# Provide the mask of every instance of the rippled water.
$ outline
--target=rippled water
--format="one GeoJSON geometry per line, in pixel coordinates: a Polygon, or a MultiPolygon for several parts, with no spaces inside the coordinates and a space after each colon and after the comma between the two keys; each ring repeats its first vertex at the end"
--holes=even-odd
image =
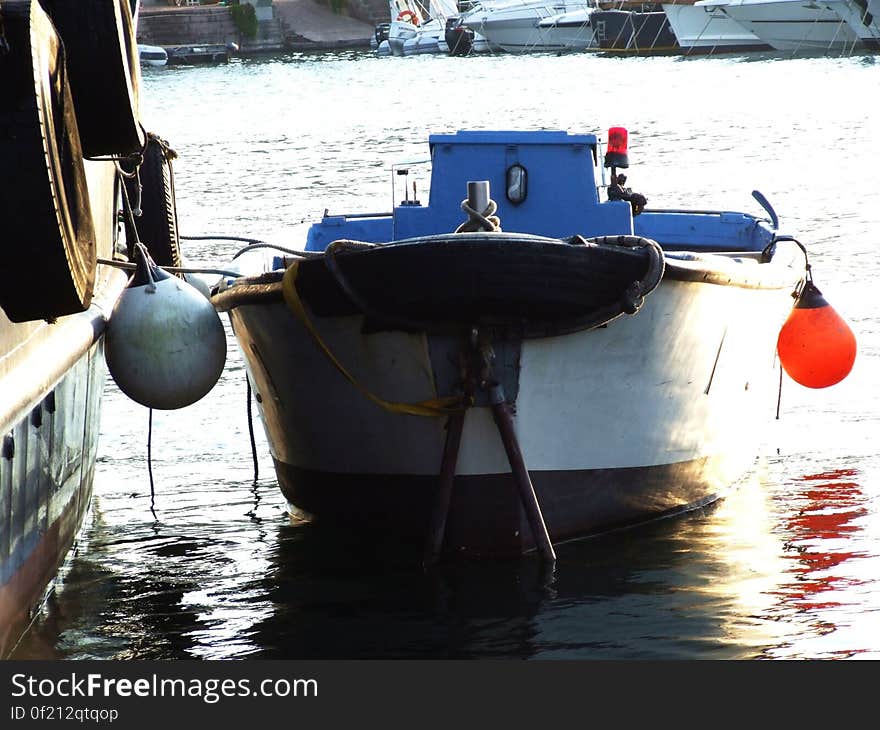
{"type": "MultiPolygon", "coordinates": [[[[269,658],[474,657],[600,658],[880,658],[880,492],[877,281],[880,226],[880,142],[871,123],[880,95],[880,66],[873,56],[790,59],[768,55],[704,58],[606,58],[594,55],[454,58],[442,57],[384,58],[350,53],[288,56],[206,68],[147,69],[144,96],[146,124],[177,148],[178,207],[183,233],[253,236],[285,245],[302,245],[295,224],[331,212],[390,210],[391,163],[427,159],[427,134],[465,128],[556,128],[589,132],[620,124],[630,128],[630,185],[647,195],[653,207],[728,208],[760,213],[749,192],[758,187],[776,207],[785,229],[809,245],[816,283],[855,329],[861,349],[852,376],[831,390],[810,391],[785,383],[781,420],[775,423],[757,474],[730,497],[707,511],[559,548],[555,574],[547,575],[535,560],[449,565],[426,576],[412,552],[290,522],[276,486],[261,425],[256,421],[259,479],[254,483],[242,362],[232,338],[226,372],[211,395],[181,412],[155,412],[152,447],[156,518],[152,516],[146,460],[147,412],[107,386],[92,517],[56,595],[16,653],[21,657],[106,658],[269,658]]],[[[197,241],[186,248],[193,263],[216,266],[238,249],[237,243],[197,241]]]]}

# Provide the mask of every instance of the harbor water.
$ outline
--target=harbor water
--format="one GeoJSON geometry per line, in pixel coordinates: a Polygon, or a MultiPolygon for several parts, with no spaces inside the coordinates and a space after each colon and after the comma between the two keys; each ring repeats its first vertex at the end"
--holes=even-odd
{"type": "MultiPolygon", "coordinates": [[[[392,176],[392,164],[427,160],[427,134],[465,129],[547,128],[599,133],[620,124],[630,133],[629,186],[647,196],[650,207],[741,210],[762,216],[751,190],[762,191],[779,214],[782,229],[807,245],[816,284],[853,328],[860,347],[850,378],[827,390],[808,390],[784,380],[779,420],[773,422],[753,475],[716,506],[682,517],[559,547],[556,570],[548,574],[536,560],[450,563],[425,573],[419,555],[391,543],[291,522],[277,486],[257,409],[252,410],[257,462],[252,457],[244,364],[227,324],[229,355],[222,379],[205,399],[181,411],[154,411],[150,444],[155,516],[151,509],[147,410],[125,398],[108,378],[91,515],[54,593],[12,656],[61,659],[308,658],[768,659],[880,658],[880,307],[880,139],[872,123],[880,96],[880,64],[873,55],[795,59],[766,53],[745,56],[614,58],[593,54],[513,56],[376,58],[365,51],[238,60],[214,67],[145,69],[142,99],[146,127],[169,141],[180,155],[174,166],[180,227],[184,235],[242,236],[295,248],[303,246],[302,224],[331,212],[382,212],[404,196],[403,176],[392,176]]],[[[219,267],[244,244],[227,240],[188,240],[184,252],[192,265],[219,267]]],[[[427,196],[426,167],[412,166],[406,195],[427,196]]]]}

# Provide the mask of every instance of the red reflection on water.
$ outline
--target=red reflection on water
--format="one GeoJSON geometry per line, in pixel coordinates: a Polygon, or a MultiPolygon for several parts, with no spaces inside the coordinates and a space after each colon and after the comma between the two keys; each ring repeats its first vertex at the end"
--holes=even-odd
{"type": "Polygon", "coordinates": [[[832,598],[836,588],[861,584],[860,580],[842,575],[842,571],[829,572],[850,560],[864,555],[861,551],[849,549],[853,535],[863,529],[856,520],[869,512],[864,505],[865,497],[859,484],[851,479],[859,474],[856,469],[840,469],[800,477],[794,480],[794,485],[803,484],[803,489],[785,497],[786,501],[803,504],[785,522],[786,531],[791,536],[786,545],[789,557],[796,561],[791,571],[797,581],[783,586],[780,593],[797,602],[801,609],[820,609],[838,606],[842,603],[832,598]],[[822,593],[829,597],[824,600],[817,600],[822,593]]]}

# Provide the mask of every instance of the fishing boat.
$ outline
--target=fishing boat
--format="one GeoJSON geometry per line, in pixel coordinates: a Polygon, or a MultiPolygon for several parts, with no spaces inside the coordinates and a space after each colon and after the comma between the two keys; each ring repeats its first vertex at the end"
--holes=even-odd
{"type": "Polygon", "coordinates": [[[0,167],[8,172],[0,183],[0,205],[6,242],[0,262],[0,517],[0,657],[7,657],[50,588],[78,533],[90,503],[105,374],[104,336],[111,310],[127,279],[122,271],[98,262],[120,257],[119,219],[121,180],[114,161],[142,152],[145,142],[138,115],[139,67],[134,28],[136,3],[81,0],[5,0],[0,6],[0,34],[5,46],[0,58],[0,126],[7,131],[0,140],[0,167]]]}
{"type": "Polygon", "coordinates": [[[718,499],[754,466],[763,426],[771,420],[780,376],[776,339],[806,274],[802,245],[778,231],[777,215],[763,196],[755,193],[770,218],[730,210],[648,209],[645,197],[623,186],[621,170],[629,165],[628,132],[620,127],[610,129],[607,146],[597,135],[551,131],[464,131],[430,136],[431,178],[427,203],[407,193],[388,214],[330,214],[311,225],[300,250],[246,247],[224,268],[240,272],[221,281],[212,299],[218,310],[228,312],[262,417],[280,487],[296,516],[415,539],[430,563],[447,554],[495,557],[538,551],[552,561],[555,544],[695,509],[718,499]]]}

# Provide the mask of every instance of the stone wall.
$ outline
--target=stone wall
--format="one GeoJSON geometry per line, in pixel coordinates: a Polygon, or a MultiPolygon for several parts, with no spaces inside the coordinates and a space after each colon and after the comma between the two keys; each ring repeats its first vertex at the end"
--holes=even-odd
{"type": "Polygon", "coordinates": [[[350,14],[354,17],[364,21],[374,26],[380,23],[386,23],[390,21],[390,13],[388,0],[347,0],[350,14]]]}
{"type": "Polygon", "coordinates": [[[227,7],[221,6],[190,7],[177,9],[156,10],[144,5],[141,10],[138,26],[138,42],[146,45],[171,46],[193,44],[225,44],[229,42],[240,43],[242,39],[227,7]]]}
{"type": "Polygon", "coordinates": [[[214,44],[226,44],[232,42],[238,44],[242,53],[274,52],[284,48],[284,38],[277,19],[260,21],[256,39],[249,39],[242,36],[232,18],[228,6],[198,6],[175,8],[142,6],[138,26],[137,39],[140,44],[163,46],[167,47],[185,45],[214,44]]]}

